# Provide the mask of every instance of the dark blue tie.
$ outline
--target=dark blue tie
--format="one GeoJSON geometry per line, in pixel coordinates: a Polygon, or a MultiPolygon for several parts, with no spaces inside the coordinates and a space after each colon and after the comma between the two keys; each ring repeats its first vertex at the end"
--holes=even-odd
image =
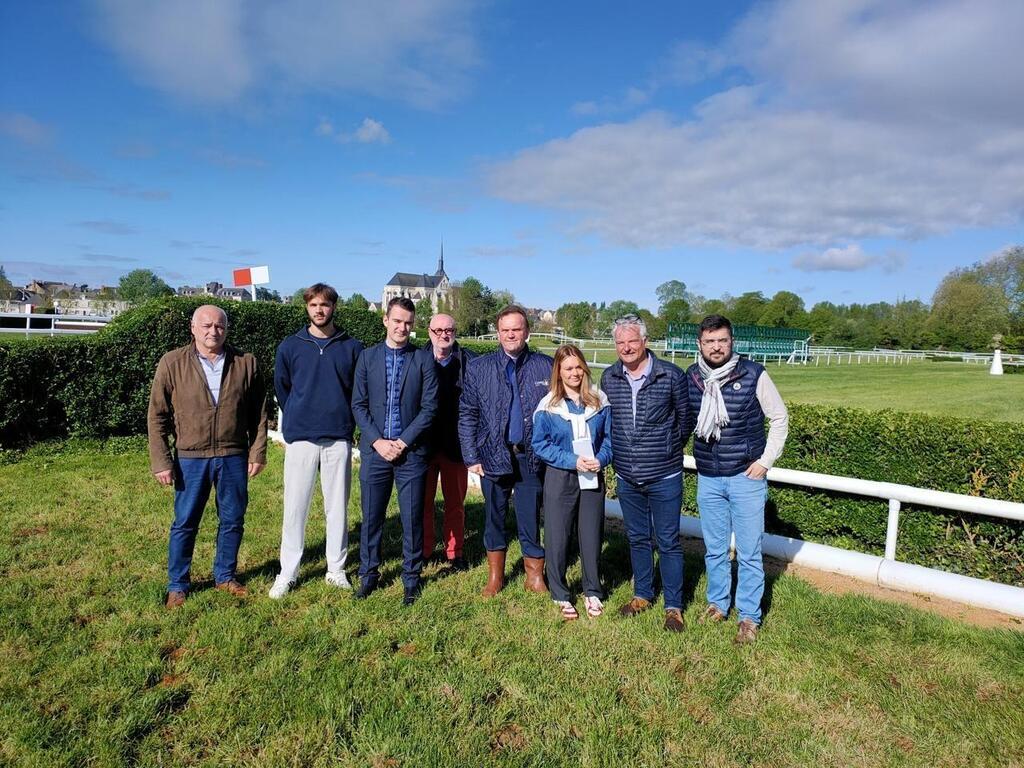
{"type": "Polygon", "coordinates": [[[516,361],[510,358],[506,366],[506,375],[512,390],[512,400],[509,413],[508,442],[514,445],[522,445],[524,437],[523,430],[523,415],[519,388],[516,373],[516,361]]]}

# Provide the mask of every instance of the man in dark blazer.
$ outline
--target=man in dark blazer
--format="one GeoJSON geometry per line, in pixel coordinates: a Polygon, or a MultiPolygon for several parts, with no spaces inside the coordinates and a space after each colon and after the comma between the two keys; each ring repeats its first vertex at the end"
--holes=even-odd
{"type": "Polygon", "coordinates": [[[360,478],[362,513],[358,599],[365,599],[378,587],[383,527],[393,484],[397,489],[403,536],[403,563],[404,605],[413,605],[420,593],[420,574],[422,569],[423,523],[422,515],[429,448],[427,441],[437,405],[437,383],[431,351],[415,348],[408,341],[415,319],[415,306],[408,298],[397,297],[389,301],[384,321],[387,332],[386,341],[362,351],[356,365],[353,392],[352,411],[360,431],[360,478]]]}

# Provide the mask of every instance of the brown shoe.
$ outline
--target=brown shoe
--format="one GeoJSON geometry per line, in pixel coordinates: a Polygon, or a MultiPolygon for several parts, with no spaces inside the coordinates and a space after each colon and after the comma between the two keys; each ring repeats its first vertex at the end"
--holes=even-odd
{"type": "Polygon", "coordinates": [[[181,591],[168,591],[165,607],[170,610],[176,609],[180,607],[185,603],[187,596],[185,592],[181,591]]]}
{"type": "Polygon", "coordinates": [[[749,644],[754,642],[757,638],[759,626],[749,619],[744,619],[739,622],[737,635],[734,639],[734,644],[749,644]]]}
{"type": "Polygon", "coordinates": [[[244,597],[248,595],[248,590],[240,583],[235,579],[234,579],[216,584],[217,589],[227,592],[235,597],[244,597]]]}
{"type": "Polygon", "coordinates": [[[664,629],[673,632],[683,632],[685,627],[682,615],[680,609],[670,608],[665,611],[664,629]]]}
{"type": "Polygon", "coordinates": [[[726,617],[718,607],[715,604],[711,603],[706,606],[704,611],[701,615],[698,620],[699,623],[717,623],[723,621],[726,617]]]}
{"type": "Polygon", "coordinates": [[[634,596],[631,600],[620,608],[618,612],[623,617],[632,617],[647,610],[651,607],[651,603],[646,599],[634,596]]]}
{"type": "Polygon", "coordinates": [[[526,574],[524,582],[524,588],[528,591],[536,593],[547,593],[548,590],[544,582],[544,558],[538,558],[524,557],[523,561],[526,574]]]}
{"type": "Polygon", "coordinates": [[[488,571],[488,581],[481,593],[482,597],[489,598],[494,597],[498,592],[502,590],[504,582],[504,571],[506,559],[506,553],[503,549],[494,551],[487,551],[488,571]]]}

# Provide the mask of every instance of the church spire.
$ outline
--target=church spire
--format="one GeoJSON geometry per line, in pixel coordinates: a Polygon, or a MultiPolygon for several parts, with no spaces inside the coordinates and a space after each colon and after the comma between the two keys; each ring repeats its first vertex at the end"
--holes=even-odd
{"type": "Polygon", "coordinates": [[[438,268],[436,274],[438,276],[444,275],[444,264],[443,241],[442,237],[441,242],[440,253],[438,263],[438,268]]]}

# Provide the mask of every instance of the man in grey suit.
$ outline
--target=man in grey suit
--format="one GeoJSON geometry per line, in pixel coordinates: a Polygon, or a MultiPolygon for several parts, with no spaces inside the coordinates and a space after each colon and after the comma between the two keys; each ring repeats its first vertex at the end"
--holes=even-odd
{"type": "Polygon", "coordinates": [[[415,306],[408,298],[398,297],[389,301],[384,321],[387,332],[386,341],[362,351],[356,365],[353,388],[352,411],[360,431],[360,482],[362,513],[358,599],[364,599],[378,588],[383,527],[393,485],[397,490],[403,537],[403,563],[404,605],[412,605],[420,595],[421,586],[423,523],[422,515],[429,447],[426,443],[437,406],[437,383],[432,353],[410,345],[409,338],[415,319],[415,306]]]}

